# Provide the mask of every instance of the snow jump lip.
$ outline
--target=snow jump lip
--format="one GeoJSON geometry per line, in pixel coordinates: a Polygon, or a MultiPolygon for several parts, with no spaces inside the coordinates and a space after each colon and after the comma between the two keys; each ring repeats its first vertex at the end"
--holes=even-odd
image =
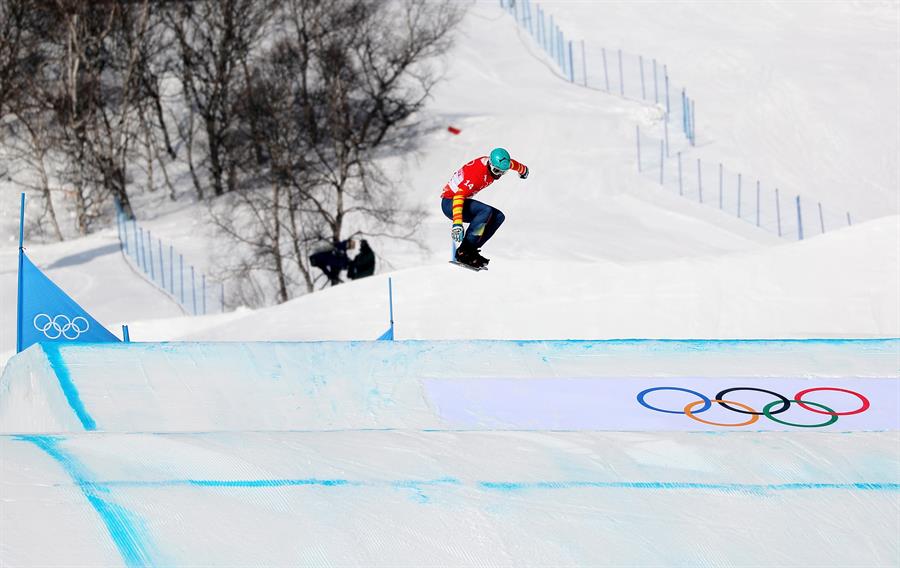
{"type": "Polygon", "coordinates": [[[898,361],[900,339],[729,340],[468,341],[241,343],[43,344],[35,354],[30,349],[7,367],[2,383],[7,392],[0,399],[0,431],[22,433],[62,431],[189,431],[398,429],[445,430],[648,431],[786,431],[802,429],[845,431],[900,430],[898,361]],[[24,390],[37,388],[40,397],[26,395],[24,390]]]}

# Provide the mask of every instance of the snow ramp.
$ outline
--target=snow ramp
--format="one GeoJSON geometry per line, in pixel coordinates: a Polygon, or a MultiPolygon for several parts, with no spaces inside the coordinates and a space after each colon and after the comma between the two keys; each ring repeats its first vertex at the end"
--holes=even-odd
{"type": "Polygon", "coordinates": [[[900,563],[900,340],[779,341],[509,341],[127,344],[34,346],[9,362],[0,381],[0,566],[637,566],[894,566],[900,563]]]}

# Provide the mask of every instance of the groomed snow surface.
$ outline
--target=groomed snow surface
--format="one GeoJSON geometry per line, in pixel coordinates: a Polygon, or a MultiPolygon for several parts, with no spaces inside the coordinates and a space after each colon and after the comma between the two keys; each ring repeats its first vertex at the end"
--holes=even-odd
{"type": "Polygon", "coordinates": [[[8,566],[762,566],[893,566],[900,560],[900,476],[896,363],[898,340],[738,341],[189,343],[114,345],[33,346],[8,364],[0,404],[3,561],[8,566]],[[807,402],[761,416],[695,405],[694,421],[676,410],[729,388],[720,398],[753,413],[784,397],[807,402]],[[818,404],[840,415],[815,413],[818,404]]]}
{"type": "MultiPolygon", "coordinates": [[[[670,4],[547,3],[568,34],[659,59],[699,103],[698,154],[773,180],[870,220],[801,242],[782,241],[745,223],[665,192],[635,171],[634,126],[658,127],[659,110],[567,84],[493,0],[472,7],[426,118],[433,126],[419,154],[394,168],[409,199],[433,211],[420,233],[427,250],[379,238],[369,239],[379,257],[378,274],[265,309],[240,308],[224,315],[189,317],[130,266],[118,250],[114,228],[59,244],[28,244],[29,257],[115,334],[125,322],[141,346],[33,347],[14,359],[17,197],[0,200],[5,246],[0,253],[0,358],[6,365],[0,389],[0,566],[900,566],[900,343],[882,338],[900,337],[900,220],[898,204],[898,7],[894,4],[670,4]],[[449,222],[437,211],[438,191],[456,167],[500,144],[532,169],[528,181],[507,176],[478,197],[506,212],[507,222],[483,252],[493,259],[489,272],[473,273],[447,265],[449,222]],[[765,416],[737,429],[688,419],[682,407],[702,399],[682,390],[651,391],[643,401],[678,413],[655,412],[638,401],[640,391],[661,386],[689,389],[710,398],[725,388],[760,387],[790,397],[804,388],[837,387],[863,394],[870,407],[822,427],[785,426],[765,416]],[[408,341],[370,343],[388,327],[388,277],[392,278],[396,337],[408,341]],[[595,341],[628,338],[788,339],[797,341],[595,341]]],[[[202,221],[204,206],[145,194],[138,207],[138,219],[208,272],[228,249],[202,221]]],[[[802,398],[846,414],[862,407],[862,398],[842,391],[815,391],[802,398]]],[[[753,418],[713,403],[695,416],[724,424],[753,418]]],[[[832,417],[793,406],[778,417],[796,424],[822,424],[832,417]]],[[[778,397],[746,389],[729,395],[759,412],[778,397]]]]}

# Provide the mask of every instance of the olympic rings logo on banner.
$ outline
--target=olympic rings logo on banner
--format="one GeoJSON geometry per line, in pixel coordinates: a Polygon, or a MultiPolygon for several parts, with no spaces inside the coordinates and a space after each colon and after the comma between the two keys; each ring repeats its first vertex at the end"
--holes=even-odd
{"type": "Polygon", "coordinates": [[[33,323],[35,329],[44,334],[47,339],[53,340],[61,338],[71,340],[75,340],[82,334],[88,331],[89,327],[89,322],[85,317],[79,316],[72,318],[64,314],[60,314],[52,317],[44,312],[35,316],[33,323]]]}
{"type": "Polygon", "coordinates": [[[712,399],[696,391],[680,387],[665,386],[645,389],[637,395],[637,401],[644,407],[654,411],[672,414],[682,414],[694,420],[708,425],[726,427],[739,427],[752,425],[762,416],[782,425],[807,428],[825,427],[835,423],[840,416],[847,416],[865,412],[870,406],[869,400],[863,395],[857,392],[837,387],[817,387],[801,390],[789,398],[769,390],[753,387],[735,387],[722,390],[712,399]],[[859,408],[847,411],[838,412],[820,403],[802,399],[805,395],[820,391],[833,391],[846,393],[857,397],[861,403],[859,408]],[[689,403],[682,410],[667,410],[650,405],[645,399],[646,395],[652,392],[663,390],[682,391],[693,395],[700,399],[689,403]],[[794,404],[812,413],[828,416],[829,418],[823,422],[815,424],[802,424],[785,421],[775,416],[788,410],[794,404]],[[726,396],[736,391],[755,391],[771,395],[777,399],[763,406],[761,412],[743,403],[727,399],[726,396]],[[713,402],[732,412],[750,416],[746,420],[736,423],[722,423],[706,420],[696,415],[711,409],[713,402]]]}

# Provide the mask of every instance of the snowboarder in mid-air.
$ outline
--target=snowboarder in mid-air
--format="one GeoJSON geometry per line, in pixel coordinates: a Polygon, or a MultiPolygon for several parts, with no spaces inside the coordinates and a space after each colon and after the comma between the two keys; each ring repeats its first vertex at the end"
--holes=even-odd
{"type": "Polygon", "coordinates": [[[442,194],[442,211],[453,223],[450,235],[456,243],[460,243],[456,251],[456,262],[475,269],[484,269],[490,260],[480,255],[480,249],[493,235],[506,218],[500,210],[473,199],[474,195],[502,177],[507,171],[512,170],[518,173],[521,179],[527,179],[529,171],[525,165],[512,159],[508,151],[502,148],[494,148],[488,156],[482,156],[469,162],[456,171],[449,182],[444,186],[442,194]],[[468,230],[464,231],[462,223],[469,223],[468,230]]]}

